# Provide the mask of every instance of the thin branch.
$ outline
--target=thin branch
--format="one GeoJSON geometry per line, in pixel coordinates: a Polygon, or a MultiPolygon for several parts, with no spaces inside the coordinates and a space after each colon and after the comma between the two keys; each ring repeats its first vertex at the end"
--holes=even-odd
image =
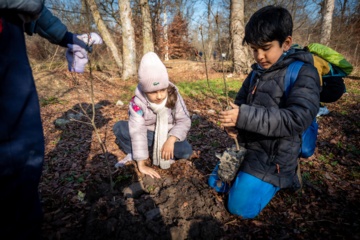
{"type": "Polygon", "coordinates": [[[200,26],[200,31],[202,43],[204,59],[205,68],[206,76],[208,87],[210,91],[213,96],[218,102],[222,110],[223,108],[221,101],[216,97],[216,95],[213,91],[210,85],[208,73],[207,62],[206,54],[205,50],[204,41],[203,37],[202,26],[200,26]]]}

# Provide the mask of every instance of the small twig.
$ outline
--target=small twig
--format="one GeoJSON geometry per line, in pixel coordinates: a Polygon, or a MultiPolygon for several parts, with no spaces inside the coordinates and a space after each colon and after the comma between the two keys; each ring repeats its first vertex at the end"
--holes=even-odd
{"type": "Polygon", "coordinates": [[[231,221],[225,223],[225,225],[228,225],[234,223],[238,221],[239,220],[235,219],[231,221]]]}
{"type": "Polygon", "coordinates": [[[70,118],[70,121],[78,122],[84,124],[91,126],[92,126],[92,124],[88,122],[83,121],[72,118],[70,118]]]}
{"type": "Polygon", "coordinates": [[[234,140],[236,145],[236,151],[239,151],[240,149],[240,147],[237,139],[235,136],[234,140]]]}
{"type": "Polygon", "coordinates": [[[93,81],[92,68],[90,58],[89,61],[90,77],[91,93],[91,97],[93,116],[92,114],[91,122],[93,127],[99,143],[101,148],[104,155],[108,170],[110,183],[110,192],[112,195],[113,191],[113,187],[114,185],[111,173],[111,168],[110,163],[108,158],[108,154],[109,154],[105,143],[102,140],[100,136],[98,128],[96,127],[95,118],[95,111],[94,92],[93,81]]]}
{"type": "Polygon", "coordinates": [[[204,59],[205,68],[206,76],[208,87],[213,96],[218,102],[221,108],[222,110],[223,108],[223,107],[220,100],[216,97],[216,95],[211,88],[208,74],[207,61],[205,49],[204,41],[203,37],[202,26],[199,27],[200,31],[202,43],[204,59]]]}
{"type": "Polygon", "coordinates": [[[55,57],[58,51],[59,47],[59,45],[57,45],[56,50],[49,65],[49,70],[51,70],[51,67],[55,57]]]}
{"type": "MultiPolygon", "coordinates": [[[[224,60],[221,56],[221,62],[223,77],[224,86],[226,102],[226,109],[230,109],[229,99],[228,92],[227,82],[225,73],[224,60]]],[[[222,45],[220,40],[221,38],[220,34],[219,19],[218,14],[215,15],[217,16],[214,16],[216,24],[217,33],[218,37],[218,45],[220,53],[221,55],[222,51],[222,45]]],[[[236,150],[239,151],[240,149],[239,142],[238,144],[237,136],[236,136],[232,139],[234,139],[236,146],[236,150]]],[[[223,110],[225,110],[224,108],[223,110]]]]}
{"type": "MultiPolygon", "coordinates": [[[[92,67],[90,57],[88,63],[89,64],[90,80],[90,94],[92,111],[92,115],[90,117],[89,115],[82,105],[79,102],[79,106],[84,115],[90,122],[84,122],[79,120],[73,119],[71,120],[75,121],[90,125],[92,126],[95,133],[97,139],[100,145],[103,155],[104,155],[108,171],[110,183],[110,191],[111,195],[113,193],[113,189],[114,183],[113,183],[111,167],[108,156],[109,156],[109,153],[106,146],[105,141],[102,141],[99,131],[99,130],[96,125],[95,119],[96,113],[94,97],[94,87],[93,83],[94,77],[92,73],[92,67]]],[[[77,80],[77,78],[75,74],[72,75],[75,80],[77,80]]],[[[76,112],[78,111],[74,110],[72,110],[76,112]]]]}
{"type": "MultiPolygon", "coordinates": [[[[224,64],[224,60],[222,56],[221,59],[221,63],[223,76],[224,86],[226,100],[227,106],[226,105],[227,109],[230,105],[229,103],[228,90],[226,78],[224,64]]],[[[218,39],[218,43],[220,54],[222,53],[222,45],[220,39],[220,32],[218,14],[215,16],[215,20],[217,28],[218,39]]]]}
{"type": "MultiPolygon", "coordinates": [[[[320,220],[306,221],[306,223],[310,223],[323,222],[329,222],[334,224],[338,224],[335,222],[330,220],[324,219],[320,219],[320,220]]],[[[302,218],[297,218],[297,220],[300,219],[302,220],[302,218]]]]}

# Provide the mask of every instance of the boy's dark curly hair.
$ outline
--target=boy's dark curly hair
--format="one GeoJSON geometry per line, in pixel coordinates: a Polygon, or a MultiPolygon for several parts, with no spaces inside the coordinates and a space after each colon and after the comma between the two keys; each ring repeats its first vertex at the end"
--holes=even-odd
{"type": "Polygon", "coordinates": [[[282,7],[270,5],[262,8],[257,11],[253,14],[248,22],[245,27],[245,36],[243,40],[243,45],[248,44],[252,44],[259,47],[264,46],[265,43],[270,42],[276,40],[282,45],[288,36],[292,36],[293,23],[291,15],[288,10],[282,7]]]}
{"type": "Polygon", "coordinates": [[[170,109],[174,108],[177,101],[177,92],[175,87],[171,85],[169,85],[168,90],[168,96],[166,104],[166,107],[170,109]]]}

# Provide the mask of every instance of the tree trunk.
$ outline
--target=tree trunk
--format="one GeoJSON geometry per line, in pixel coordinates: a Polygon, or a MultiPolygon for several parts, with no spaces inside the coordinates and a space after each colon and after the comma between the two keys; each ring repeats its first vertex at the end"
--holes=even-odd
{"type": "Polygon", "coordinates": [[[169,48],[168,35],[168,31],[167,14],[167,9],[165,6],[163,15],[164,27],[164,39],[165,49],[164,60],[167,61],[169,60],[169,48]]]}
{"type": "Polygon", "coordinates": [[[154,46],[152,28],[151,19],[149,7],[148,2],[148,0],[140,0],[141,10],[142,18],[142,22],[143,46],[143,54],[145,54],[148,52],[154,52],[154,46]]]}
{"type": "Polygon", "coordinates": [[[242,40],[244,36],[245,27],[244,22],[244,0],[232,0],[230,4],[230,30],[232,42],[233,56],[233,60],[234,72],[238,74],[243,73],[245,74],[249,72],[250,68],[250,63],[248,51],[246,47],[242,45],[242,40]]]}
{"type": "Polygon", "coordinates": [[[122,67],[121,54],[120,54],[116,45],[104,22],[103,21],[97,7],[95,0],[86,0],[87,3],[93,16],[95,23],[103,40],[106,45],[110,50],[116,63],[117,66],[121,71],[122,67]]]}
{"type": "Polygon", "coordinates": [[[119,3],[119,10],[122,30],[123,52],[123,67],[122,78],[125,80],[136,76],[136,57],[135,36],[134,29],[132,23],[132,14],[129,0],[120,0],[119,3]]]}
{"type": "Polygon", "coordinates": [[[214,19],[210,17],[213,15],[212,10],[214,4],[214,0],[208,0],[206,1],[207,7],[207,25],[208,23],[207,30],[207,46],[205,50],[204,48],[204,58],[206,57],[207,60],[210,60],[213,52],[213,48],[215,45],[215,33],[213,25],[214,25],[214,19]]]}
{"type": "Polygon", "coordinates": [[[328,46],[330,43],[331,34],[332,26],[332,18],[334,10],[334,0],[324,0],[324,8],[322,22],[321,32],[320,43],[328,46]]]}

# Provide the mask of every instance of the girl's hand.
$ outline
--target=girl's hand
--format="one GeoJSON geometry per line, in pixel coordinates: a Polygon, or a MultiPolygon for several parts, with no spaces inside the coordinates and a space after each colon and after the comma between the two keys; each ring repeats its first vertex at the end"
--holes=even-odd
{"type": "Polygon", "coordinates": [[[166,141],[163,146],[161,150],[161,157],[166,160],[174,159],[174,145],[177,139],[175,136],[170,136],[166,141]]]}
{"type": "Polygon", "coordinates": [[[148,175],[152,178],[161,178],[160,176],[153,168],[146,166],[145,162],[147,161],[145,160],[139,160],[141,161],[137,161],[137,165],[140,172],[146,175],[148,175]]]}

